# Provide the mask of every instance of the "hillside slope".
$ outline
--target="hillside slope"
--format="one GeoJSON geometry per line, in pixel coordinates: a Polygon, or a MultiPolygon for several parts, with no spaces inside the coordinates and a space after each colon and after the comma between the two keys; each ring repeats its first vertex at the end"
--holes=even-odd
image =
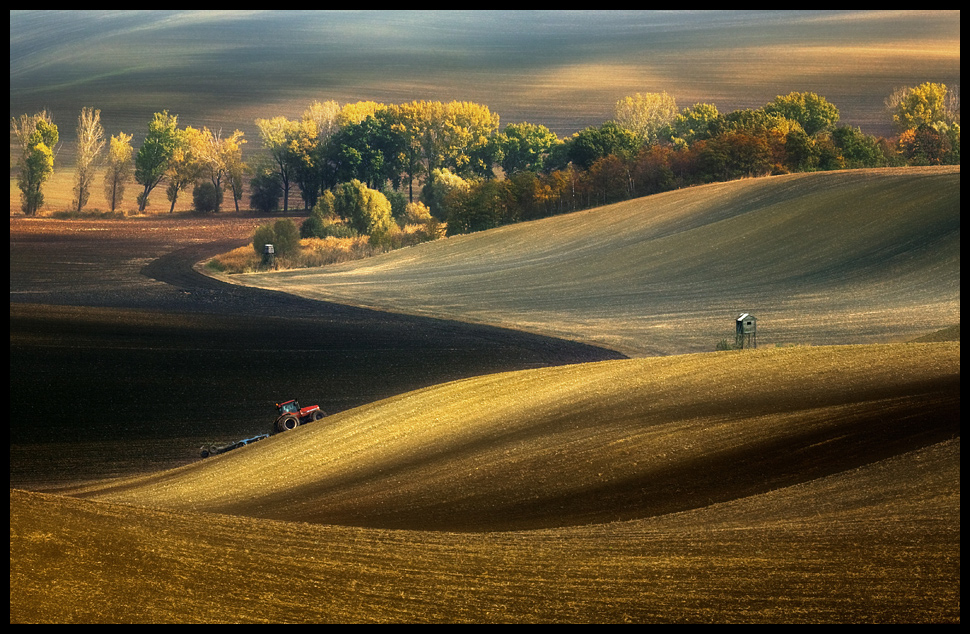
{"type": "Polygon", "coordinates": [[[182,511],[206,511],[292,521],[406,529],[477,531],[547,528],[649,517],[706,506],[822,477],[959,435],[959,343],[943,343],[791,348],[613,361],[489,375],[428,388],[357,408],[235,451],[171,471],[70,491],[74,496],[182,511]]]}
{"type": "Polygon", "coordinates": [[[834,344],[905,341],[960,322],[960,167],[956,166],[814,173],[735,181],[679,190],[586,211],[439,241],[365,260],[321,268],[222,277],[228,281],[363,306],[499,325],[598,344],[635,356],[711,351],[721,339],[733,340],[733,319],[742,311],[759,317],[759,344],[834,344]]]}
{"type": "Polygon", "coordinates": [[[10,622],[644,622],[879,623],[960,622],[960,441],[956,439],[815,481],[698,510],[643,520],[539,531],[480,534],[401,531],[301,524],[190,512],[174,513],[11,490],[10,622]]]}
{"type": "Polygon", "coordinates": [[[960,526],[959,342],[778,349],[605,362],[479,377],[382,401],[191,466],[147,477],[105,483],[72,493],[86,499],[11,490],[11,622],[403,622],[960,622],[960,526]],[[488,531],[540,526],[539,530],[488,531]]]}

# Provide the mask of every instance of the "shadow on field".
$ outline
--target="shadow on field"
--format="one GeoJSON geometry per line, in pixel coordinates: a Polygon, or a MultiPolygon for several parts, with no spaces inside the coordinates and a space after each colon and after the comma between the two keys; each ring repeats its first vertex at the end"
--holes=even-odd
{"type": "Polygon", "coordinates": [[[397,315],[296,298],[280,293],[227,285],[193,271],[195,262],[240,243],[240,237],[208,242],[202,229],[175,236],[153,237],[173,222],[165,220],[103,222],[104,229],[85,233],[83,223],[52,221],[54,235],[11,223],[10,386],[11,420],[11,486],[28,486],[135,473],[183,464],[196,458],[199,442],[230,440],[268,431],[279,400],[296,398],[332,413],[417,388],[459,378],[501,371],[621,357],[618,353],[590,346],[496,328],[397,315]]]}

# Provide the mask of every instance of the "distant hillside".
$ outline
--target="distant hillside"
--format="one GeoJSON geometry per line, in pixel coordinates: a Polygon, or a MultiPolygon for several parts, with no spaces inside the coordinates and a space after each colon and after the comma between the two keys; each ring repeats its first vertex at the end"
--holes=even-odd
{"type": "Polygon", "coordinates": [[[500,325],[603,345],[634,356],[711,351],[720,340],[734,341],[734,317],[745,311],[758,317],[758,345],[825,344],[907,341],[960,322],[960,167],[956,166],[812,173],[735,181],[675,191],[572,214],[429,243],[366,260],[316,269],[223,277],[232,282],[280,290],[304,296],[397,311],[500,325]]]}
{"type": "Polygon", "coordinates": [[[74,125],[81,107],[100,108],[106,134],[133,133],[135,148],[141,145],[153,113],[165,109],[180,116],[179,124],[247,132],[247,154],[260,148],[253,119],[277,116],[298,117],[312,100],[407,102],[414,100],[462,100],[486,104],[507,123],[539,122],[563,137],[611,118],[615,101],[638,92],[669,91],[683,108],[699,102],[715,103],[722,112],[761,106],[778,95],[807,90],[823,95],[840,109],[842,124],[860,126],[869,134],[891,134],[882,101],[898,86],[914,86],[928,80],[960,84],[960,12],[813,11],[691,12],[664,11],[518,12],[474,10],[437,12],[389,11],[10,11],[10,117],[50,109],[62,131],[58,165],[74,164],[74,125]]]}

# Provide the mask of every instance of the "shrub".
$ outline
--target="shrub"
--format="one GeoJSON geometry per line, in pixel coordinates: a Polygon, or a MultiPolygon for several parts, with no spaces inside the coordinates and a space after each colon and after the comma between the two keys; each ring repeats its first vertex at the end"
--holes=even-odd
{"type": "Polygon", "coordinates": [[[300,242],[300,234],[295,224],[290,219],[282,218],[273,223],[267,223],[259,226],[254,232],[252,247],[254,251],[262,257],[265,244],[273,244],[275,256],[279,258],[294,258],[299,254],[300,242]]]}
{"type": "Polygon", "coordinates": [[[277,257],[289,257],[298,253],[300,244],[300,235],[295,223],[288,219],[283,218],[276,221],[273,226],[275,240],[274,245],[277,257]]]}
{"type": "Polygon", "coordinates": [[[211,182],[203,182],[196,185],[193,191],[193,200],[195,211],[202,213],[212,213],[217,211],[221,202],[222,194],[211,182]]]}
{"type": "Polygon", "coordinates": [[[259,173],[254,175],[250,182],[250,204],[252,208],[263,213],[271,213],[279,208],[280,199],[282,195],[282,187],[279,177],[272,173],[259,173]]]}
{"type": "Polygon", "coordinates": [[[390,230],[393,223],[391,215],[391,204],[383,194],[378,191],[369,188],[358,180],[355,179],[347,183],[343,183],[337,186],[335,194],[334,205],[335,212],[342,218],[346,219],[349,225],[361,234],[378,235],[386,233],[390,230]]]}
{"type": "Polygon", "coordinates": [[[468,192],[470,185],[467,181],[458,176],[453,174],[447,168],[433,170],[422,189],[421,199],[428,207],[432,215],[439,219],[448,218],[450,210],[446,198],[453,192],[468,192]]]}
{"type": "Polygon", "coordinates": [[[301,239],[302,238],[322,237],[323,227],[323,221],[317,214],[311,214],[301,225],[299,231],[301,239]]]}
{"type": "Polygon", "coordinates": [[[305,239],[308,238],[325,238],[329,237],[344,238],[355,238],[360,234],[351,227],[337,220],[333,217],[323,216],[314,211],[302,224],[300,230],[300,237],[305,239]]]}
{"type": "Polygon", "coordinates": [[[424,204],[420,202],[411,202],[406,205],[403,216],[404,224],[425,224],[432,219],[429,208],[424,204]]]}
{"type": "Polygon", "coordinates": [[[275,232],[272,224],[268,223],[261,225],[254,231],[253,242],[252,246],[254,250],[259,256],[263,255],[265,244],[275,244],[275,232]]]}

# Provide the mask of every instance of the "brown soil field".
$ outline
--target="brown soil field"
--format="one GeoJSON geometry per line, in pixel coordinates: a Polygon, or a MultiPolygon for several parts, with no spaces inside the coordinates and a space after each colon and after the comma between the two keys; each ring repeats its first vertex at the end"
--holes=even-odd
{"type": "MultiPolygon", "coordinates": [[[[576,337],[572,341],[470,322],[371,310],[226,283],[200,275],[195,264],[245,242],[256,219],[228,214],[203,219],[177,215],[108,221],[11,218],[11,622],[366,622],[915,623],[960,622],[959,223],[957,215],[956,309],[940,313],[948,329],[921,326],[894,332],[892,341],[921,338],[926,342],[796,346],[695,353],[675,337],[662,337],[668,356],[624,355],[576,337]],[[221,456],[198,460],[197,445],[268,431],[274,400],[294,396],[320,403],[332,416],[221,456]]],[[[930,210],[907,227],[925,226],[937,239],[918,244],[893,239],[883,214],[860,238],[827,247],[833,277],[808,276],[834,305],[847,306],[868,279],[888,296],[904,297],[879,270],[880,261],[906,280],[918,301],[952,303],[952,173],[868,174],[862,185],[837,174],[811,190],[829,205],[886,187],[888,199],[920,198],[930,210]]],[[[770,209],[772,196],[790,202],[792,225],[775,222],[766,254],[786,250],[799,262],[800,213],[810,205],[798,181],[769,180],[719,192],[723,211],[770,209]]],[[[492,233],[443,241],[442,261],[464,276],[487,260],[492,233]],[[456,246],[479,245],[470,260],[456,246]]],[[[675,248],[679,236],[712,224],[702,203],[687,213],[672,205],[648,226],[675,248]]],[[[425,246],[352,265],[371,270],[375,280],[423,260],[425,246]]],[[[638,213],[608,208],[617,224],[596,234],[603,253],[620,253],[614,240],[638,213]]],[[[728,217],[711,234],[743,237],[728,217]]],[[[596,215],[595,211],[559,218],[567,242],[569,223],[596,215]]],[[[592,262],[602,289],[613,291],[602,264],[592,262]]],[[[783,254],[765,257],[773,272],[783,271],[783,254]]]]}

